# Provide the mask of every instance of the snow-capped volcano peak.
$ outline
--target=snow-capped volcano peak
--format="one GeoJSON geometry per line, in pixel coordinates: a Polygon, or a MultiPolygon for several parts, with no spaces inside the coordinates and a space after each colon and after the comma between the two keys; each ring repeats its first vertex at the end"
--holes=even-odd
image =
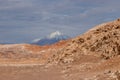
{"type": "Polygon", "coordinates": [[[54,44],[55,43],[60,41],[61,40],[65,40],[71,37],[65,35],[62,33],[58,31],[57,31],[55,32],[54,32],[49,35],[45,37],[40,39],[41,38],[36,39],[32,41],[33,44],[44,45],[54,44]]]}
{"type": "Polygon", "coordinates": [[[58,31],[52,33],[47,37],[51,38],[55,38],[55,37],[63,35],[64,34],[58,31]]]}

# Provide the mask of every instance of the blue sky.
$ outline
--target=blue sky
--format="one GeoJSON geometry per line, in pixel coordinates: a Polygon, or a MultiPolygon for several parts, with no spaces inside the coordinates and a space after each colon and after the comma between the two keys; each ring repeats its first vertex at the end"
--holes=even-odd
{"type": "Polygon", "coordinates": [[[0,0],[0,43],[3,42],[12,42],[19,43],[32,41],[32,40],[37,38],[41,38],[55,31],[59,31],[63,32],[63,33],[73,37],[79,35],[84,32],[96,25],[105,22],[110,21],[116,19],[120,17],[120,5],[119,7],[120,0],[0,0]]]}

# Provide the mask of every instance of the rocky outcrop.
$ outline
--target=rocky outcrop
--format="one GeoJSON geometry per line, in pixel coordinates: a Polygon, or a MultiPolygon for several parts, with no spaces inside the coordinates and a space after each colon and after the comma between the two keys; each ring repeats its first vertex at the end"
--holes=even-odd
{"type": "Polygon", "coordinates": [[[79,55],[83,54],[84,55],[92,55],[100,57],[104,59],[109,59],[114,57],[120,55],[120,19],[117,19],[117,20],[110,22],[101,24],[97,26],[92,29],[91,29],[87,32],[71,40],[71,42],[64,48],[63,49],[63,50],[58,52],[57,54],[53,56],[51,62],[62,63],[69,63],[77,61],[79,61],[79,55]]]}

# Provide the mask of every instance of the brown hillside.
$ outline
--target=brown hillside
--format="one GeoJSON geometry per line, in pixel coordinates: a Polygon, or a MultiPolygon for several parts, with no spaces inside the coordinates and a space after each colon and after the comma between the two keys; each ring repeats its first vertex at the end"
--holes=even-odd
{"type": "Polygon", "coordinates": [[[110,22],[102,24],[99,25],[92,29],[91,29],[87,32],[71,40],[71,42],[64,48],[63,49],[63,50],[59,52],[55,55],[54,55],[50,61],[58,63],[68,63],[75,62],[77,61],[78,63],[80,58],[79,55],[91,55],[103,58],[103,59],[107,59],[112,58],[118,55],[120,55],[120,19],[117,19],[117,20],[110,22]]]}
{"type": "Polygon", "coordinates": [[[17,64],[22,63],[28,63],[26,64],[31,63],[35,63],[33,64],[37,63],[41,64],[45,64],[48,59],[59,50],[65,46],[67,42],[70,42],[67,40],[63,40],[65,41],[61,41],[57,43],[52,45],[40,46],[36,45],[24,44],[12,44],[0,45],[0,63],[6,63],[4,64],[9,63],[14,63],[16,64],[19,63],[17,64]]]}

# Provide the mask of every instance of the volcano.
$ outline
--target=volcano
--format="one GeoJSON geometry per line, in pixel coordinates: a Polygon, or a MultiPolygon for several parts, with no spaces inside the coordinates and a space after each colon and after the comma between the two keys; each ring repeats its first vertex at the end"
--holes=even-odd
{"type": "Polygon", "coordinates": [[[60,41],[63,40],[69,39],[70,37],[58,31],[57,31],[55,32],[54,32],[47,36],[41,39],[39,39],[39,38],[32,41],[32,44],[41,45],[41,46],[46,45],[50,45],[60,41]]]}

